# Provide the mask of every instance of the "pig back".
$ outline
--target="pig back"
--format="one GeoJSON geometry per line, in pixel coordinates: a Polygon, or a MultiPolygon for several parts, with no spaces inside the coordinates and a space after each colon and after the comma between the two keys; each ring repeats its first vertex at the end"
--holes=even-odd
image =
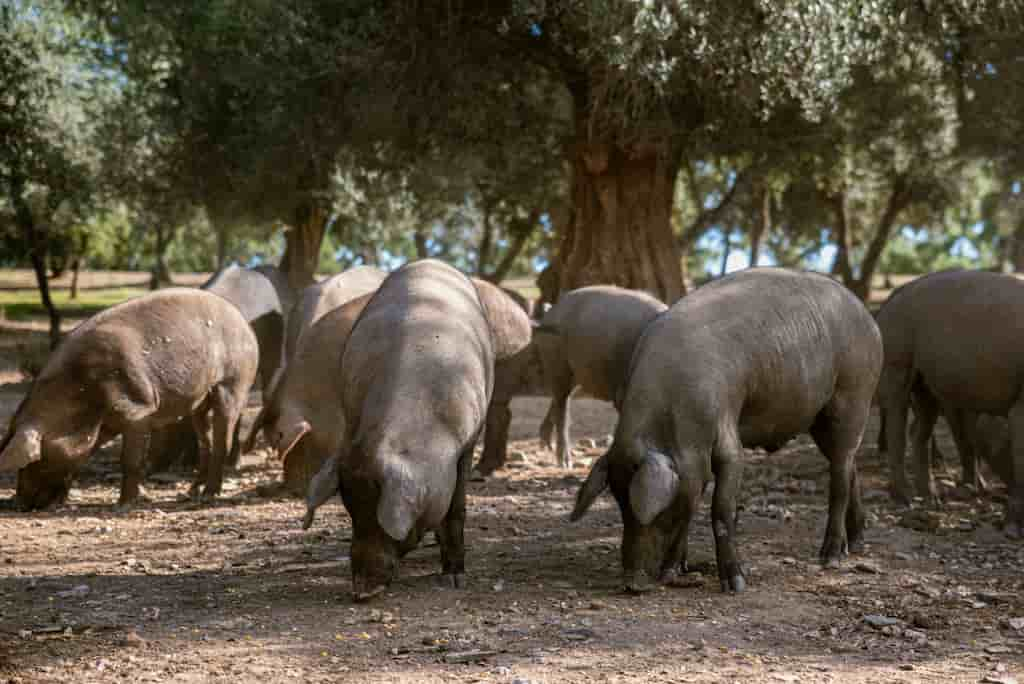
{"type": "Polygon", "coordinates": [[[490,329],[475,288],[468,279],[453,268],[433,260],[423,260],[406,266],[390,275],[370,300],[349,336],[342,358],[343,401],[347,422],[362,440],[376,441],[385,437],[391,442],[423,443],[440,430],[446,434],[436,436],[465,445],[480,429],[493,387],[494,350],[490,329]]]}

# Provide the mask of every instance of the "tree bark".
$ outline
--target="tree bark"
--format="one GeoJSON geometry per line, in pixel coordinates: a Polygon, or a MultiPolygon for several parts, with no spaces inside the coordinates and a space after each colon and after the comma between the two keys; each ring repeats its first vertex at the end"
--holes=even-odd
{"type": "Polygon", "coordinates": [[[868,246],[861,264],[858,277],[851,288],[862,300],[867,301],[870,296],[872,279],[885,248],[887,244],[899,213],[905,208],[908,200],[905,181],[901,176],[894,180],[893,188],[884,210],[878,221],[875,232],[868,246]]]}
{"type": "Polygon", "coordinates": [[[771,193],[763,183],[755,194],[755,215],[750,238],[750,256],[749,265],[753,267],[757,266],[763,237],[771,230],[772,216],[772,200],[771,193]]]}
{"type": "Polygon", "coordinates": [[[418,259],[425,259],[429,257],[429,252],[427,242],[427,236],[421,229],[417,229],[414,233],[414,242],[418,259]]]}
{"type": "Polygon", "coordinates": [[[722,259],[719,276],[723,276],[727,274],[728,262],[731,255],[732,242],[731,237],[731,230],[723,229],[723,250],[722,259]]]}
{"type": "Polygon", "coordinates": [[[285,232],[286,246],[280,265],[281,270],[285,273],[291,285],[297,292],[314,283],[321,247],[329,219],[329,213],[326,206],[314,200],[310,200],[299,205],[296,210],[293,224],[285,232]]]}
{"type": "Polygon", "coordinates": [[[492,215],[493,203],[480,191],[481,197],[482,219],[482,231],[480,244],[478,249],[477,268],[476,276],[484,277],[487,272],[487,268],[489,265],[493,248],[493,238],[494,228],[492,220],[492,215]]]}
{"type": "Polygon", "coordinates": [[[524,248],[527,241],[537,226],[539,219],[539,211],[534,209],[523,223],[511,227],[512,241],[507,250],[493,272],[484,278],[490,282],[497,284],[506,278],[512,267],[524,248]]]}
{"type": "MultiPolygon", "coordinates": [[[[558,257],[559,291],[595,284],[613,284],[635,289],[647,290],[667,302],[673,302],[685,293],[682,275],[681,257],[671,225],[671,209],[676,178],[680,167],[680,155],[673,145],[620,147],[612,144],[580,141],[571,152],[573,217],[562,238],[558,257]]],[[[585,123],[579,123],[576,130],[585,131],[585,123]]]]}
{"type": "Polygon", "coordinates": [[[842,282],[849,287],[852,285],[853,277],[852,267],[850,262],[852,247],[852,237],[849,230],[845,192],[841,191],[828,196],[827,200],[832,207],[835,221],[834,230],[835,241],[837,249],[832,269],[832,274],[839,276],[842,282]]]}
{"type": "Polygon", "coordinates": [[[156,290],[162,287],[171,286],[174,284],[170,271],[166,264],[165,257],[167,249],[173,240],[173,231],[168,231],[164,226],[162,222],[158,220],[154,226],[156,237],[156,245],[154,265],[151,272],[150,287],[151,290],[156,290]]]}
{"type": "Polygon", "coordinates": [[[228,259],[228,254],[230,238],[229,232],[223,223],[218,223],[216,230],[217,245],[216,266],[215,271],[220,271],[225,265],[228,259]]]}
{"type": "Polygon", "coordinates": [[[1015,226],[1009,249],[1003,251],[1008,255],[1013,272],[1024,272],[1024,218],[1015,226]]]}
{"type": "Polygon", "coordinates": [[[81,260],[81,256],[75,256],[72,261],[72,275],[70,285],[69,299],[73,300],[77,300],[79,291],[79,280],[81,260]]]}
{"type": "Polygon", "coordinates": [[[41,301],[48,314],[50,327],[49,326],[50,348],[55,349],[59,343],[61,336],[61,314],[52,301],[47,270],[47,246],[45,237],[40,234],[30,209],[24,198],[24,179],[15,172],[10,181],[10,197],[15,213],[15,219],[22,233],[36,278],[41,301]]]}

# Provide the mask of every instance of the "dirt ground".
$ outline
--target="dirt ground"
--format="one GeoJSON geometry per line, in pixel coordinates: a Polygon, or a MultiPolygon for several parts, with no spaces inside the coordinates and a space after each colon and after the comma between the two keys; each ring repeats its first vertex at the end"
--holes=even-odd
{"type": "MultiPolygon", "coordinates": [[[[869,516],[867,551],[834,570],[822,571],[814,560],[825,529],[827,463],[805,437],[774,454],[747,452],[738,545],[749,571],[749,589],[742,595],[721,594],[715,574],[707,502],[691,528],[691,552],[698,568],[685,584],[635,598],[620,591],[618,546],[621,529],[618,511],[607,494],[579,524],[566,522],[575,493],[616,419],[611,406],[586,399],[574,401],[574,437],[583,443],[575,469],[561,472],[534,437],[548,400],[524,397],[513,402],[513,466],[485,481],[471,482],[466,537],[470,588],[460,591],[435,586],[439,549],[432,542],[404,559],[399,580],[373,603],[356,605],[350,600],[349,520],[338,499],[322,508],[312,529],[301,531],[302,502],[275,493],[281,468],[261,451],[247,455],[216,505],[199,506],[185,500],[185,476],[160,475],[146,483],[151,502],[125,514],[114,511],[118,484],[116,452],[110,447],[87,465],[64,508],[32,515],[0,510],[0,682],[482,682],[1009,682],[1024,676],[1024,600],[1021,596],[1024,545],[1007,541],[998,529],[1006,489],[984,499],[956,499],[951,476],[941,482],[948,500],[941,513],[894,507],[888,501],[872,423],[859,459],[869,516]]],[[[0,414],[5,422],[26,389],[17,370],[16,345],[42,332],[30,325],[0,325],[0,414]]],[[[951,461],[956,453],[942,424],[939,441],[951,461]]],[[[13,496],[13,477],[0,478],[0,499],[13,496]]]]}

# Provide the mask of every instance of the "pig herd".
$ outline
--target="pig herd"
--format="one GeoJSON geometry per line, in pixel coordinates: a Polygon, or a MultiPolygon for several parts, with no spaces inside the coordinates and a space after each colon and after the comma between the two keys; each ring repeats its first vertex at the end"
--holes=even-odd
{"type": "Polygon", "coordinates": [[[948,421],[961,457],[963,485],[981,491],[980,458],[1009,486],[1005,532],[1020,537],[1024,516],[1024,282],[1002,274],[957,270],[934,273],[897,289],[874,317],[852,292],[827,276],[781,268],[753,268],[715,280],[668,306],[645,293],[604,285],[568,291],[536,322],[513,294],[431,259],[411,262],[389,274],[361,266],[293,294],[275,269],[226,269],[200,289],[169,289],[114,306],[79,325],[55,350],[18,408],[0,445],[0,470],[17,470],[16,504],[28,511],[64,501],[76,470],[94,449],[118,435],[123,436],[120,506],[138,501],[153,436],[178,423],[194,429],[200,452],[192,495],[203,500],[218,496],[225,468],[239,450],[238,424],[250,388],[260,376],[264,402],[243,450],[262,436],[306,490],[305,528],[312,524],[318,507],[338,493],[352,520],[351,564],[354,598],[363,601],[381,592],[394,579],[400,558],[432,530],[439,544],[442,574],[451,587],[464,586],[466,497],[476,444],[484,440],[476,471],[485,475],[503,466],[513,396],[544,393],[553,397],[539,432],[562,466],[570,468],[569,399],[576,388],[613,403],[620,415],[611,445],[594,464],[578,492],[571,520],[580,519],[605,489],[611,490],[623,521],[621,556],[626,590],[640,593],[687,572],[687,531],[704,492],[714,482],[710,517],[722,591],[742,591],[747,584],[736,541],[736,508],[745,448],[778,449],[797,434],[808,432],[829,463],[828,514],[819,559],[832,566],[863,542],[865,517],[855,462],[873,403],[880,408],[894,500],[906,503],[914,494],[936,503],[928,446],[938,416],[948,421]],[[904,471],[908,414],[912,408],[913,489],[904,471]]]}

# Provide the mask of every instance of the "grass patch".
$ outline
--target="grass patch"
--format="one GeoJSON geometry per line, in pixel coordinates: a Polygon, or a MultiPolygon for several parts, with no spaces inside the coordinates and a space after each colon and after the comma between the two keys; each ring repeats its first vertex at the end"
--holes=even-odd
{"type": "MultiPolygon", "coordinates": [[[[67,291],[60,290],[51,292],[51,297],[63,316],[71,318],[85,318],[111,306],[146,293],[149,290],[142,288],[112,288],[93,291],[81,291],[77,299],[70,301],[67,291]]],[[[7,320],[23,321],[48,317],[37,290],[10,290],[0,292],[0,311],[7,320]]]]}

